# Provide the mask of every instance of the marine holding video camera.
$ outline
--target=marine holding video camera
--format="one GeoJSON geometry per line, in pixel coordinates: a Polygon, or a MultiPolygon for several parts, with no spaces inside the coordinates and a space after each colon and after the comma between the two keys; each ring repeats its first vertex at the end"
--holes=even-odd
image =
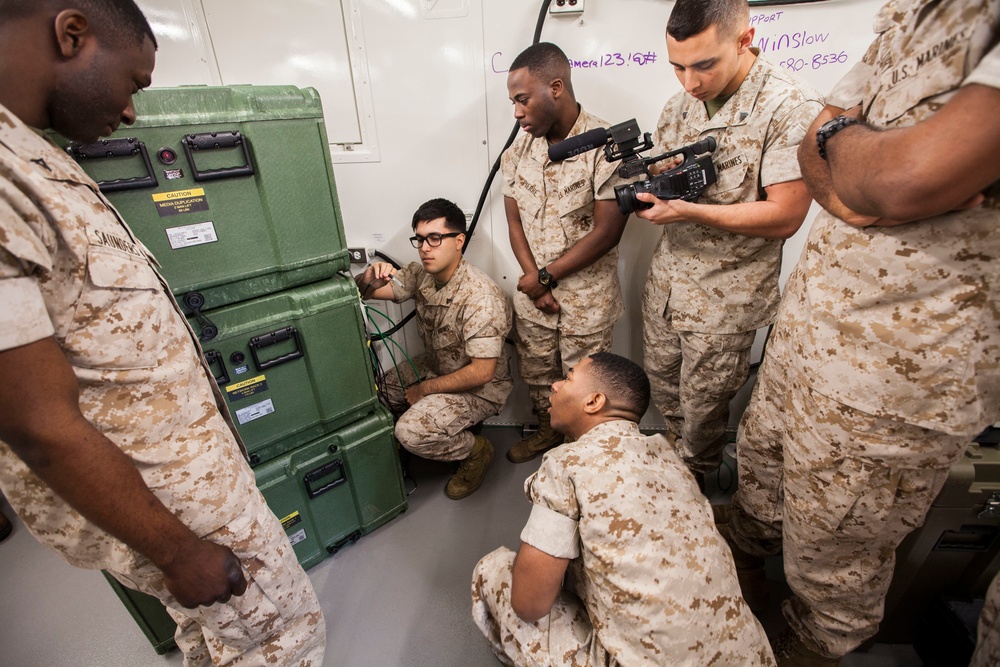
{"type": "Polygon", "coordinates": [[[548,151],[550,161],[559,161],[603,145],[607,162],[622,161],[617,173],[626,180],[644,174],[648,179],[615,186],[616,201],[622,214],[628,215],[638,210],[651,208],[652,204],[639,200],[635,193],[646,192],[662,200],[681,199],[694,202],[707,187],[716,182],[716,173],[710,154],[718,147],[714,138],[710,136],[703,140],[653,157],[640,158],[639,153],[653,147],[649,132],[641,135],[635,118],[605,129],[597,128],[552,145],[548,151]],[[665,171],[660,171],[654,166],[659,162],[680,156],[680,162],[665,171]]]}

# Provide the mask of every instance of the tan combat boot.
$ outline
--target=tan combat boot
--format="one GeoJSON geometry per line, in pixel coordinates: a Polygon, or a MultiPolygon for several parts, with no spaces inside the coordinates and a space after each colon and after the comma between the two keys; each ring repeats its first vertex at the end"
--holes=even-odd
{"type": "Polygon", "coordinates": [[[816,652],[804,644],[797,634],[791,628],[787,628],[773,641],[772,646],[778,667],[837,667],[841,664],[839,658],[830,658],[816,652]]]}
{"type": "Polygon", "coordinates": [[[556,432],[551,428],[549,417],[547,414],[538,416],[538,430],[530,436],[521,440],[509,449],[506,455],[507,459],[514,463],[522,463],[533,459],[548,450],[563,443],[564,436],[556,432]]]}
{"type": "Polygon", "coordinates": [[[474,446],[469,456],[460,462],[458,469],[451,478],[446,486],[445,493],[451,499],[456,500],[466,497],[476,491],[482,484],[488,469],[494,458],[494,449],[492,443],[486,438],[482,436],[475,436],[474,446]]]}

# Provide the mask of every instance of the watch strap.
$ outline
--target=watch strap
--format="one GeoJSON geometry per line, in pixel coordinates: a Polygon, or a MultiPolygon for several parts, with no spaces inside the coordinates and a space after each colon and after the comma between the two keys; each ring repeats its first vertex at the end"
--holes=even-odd
{"type": "Polygon", "coordinates": [[[860,119],[840,115],[823,124],[816,132],[816,139],[818,151],[821,158],[827,160],[826,144],[835,134],[847,127],[861,123],[860,119]]]}

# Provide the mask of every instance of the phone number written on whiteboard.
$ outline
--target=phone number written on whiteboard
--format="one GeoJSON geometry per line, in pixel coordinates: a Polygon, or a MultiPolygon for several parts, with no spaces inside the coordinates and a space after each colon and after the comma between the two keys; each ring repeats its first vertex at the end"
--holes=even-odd
{"type": "Polygon", "coordinates": [[[820,54],[816,54],[809,58],[799,58],[793,57],[783,60],[778,63],[779,66],[797,72],[810,67],[815,70],[827,65],[846,63],[849,58],[845,50],[838,53],[820,54]]]}
{"type": "Polygon", "coordinates": [[[608,67],[623,67],[635,65],[640,66],[650,65],[656,62],[657,58],[657,53],[652,51],[647,52],[629,53],[625,54],[616,52],[604,54],[597,59],[581,60],[569,59],[571,67],[584,69],[608,67]]]}

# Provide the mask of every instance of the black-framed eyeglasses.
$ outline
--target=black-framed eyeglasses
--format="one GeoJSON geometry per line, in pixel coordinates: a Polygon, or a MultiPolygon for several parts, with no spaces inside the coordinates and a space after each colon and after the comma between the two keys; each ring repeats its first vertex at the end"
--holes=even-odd
{"type": "Polygon", "coordinates": [[[452,232],[443,234],[436,233],[432,233],[426,236],[414,235],[409,240],[414,248],[419,249],[425,241],[430,247],[438,247],[441,245],[444,238],[449,238],[456,237],[463,232],[452,232]]]}

